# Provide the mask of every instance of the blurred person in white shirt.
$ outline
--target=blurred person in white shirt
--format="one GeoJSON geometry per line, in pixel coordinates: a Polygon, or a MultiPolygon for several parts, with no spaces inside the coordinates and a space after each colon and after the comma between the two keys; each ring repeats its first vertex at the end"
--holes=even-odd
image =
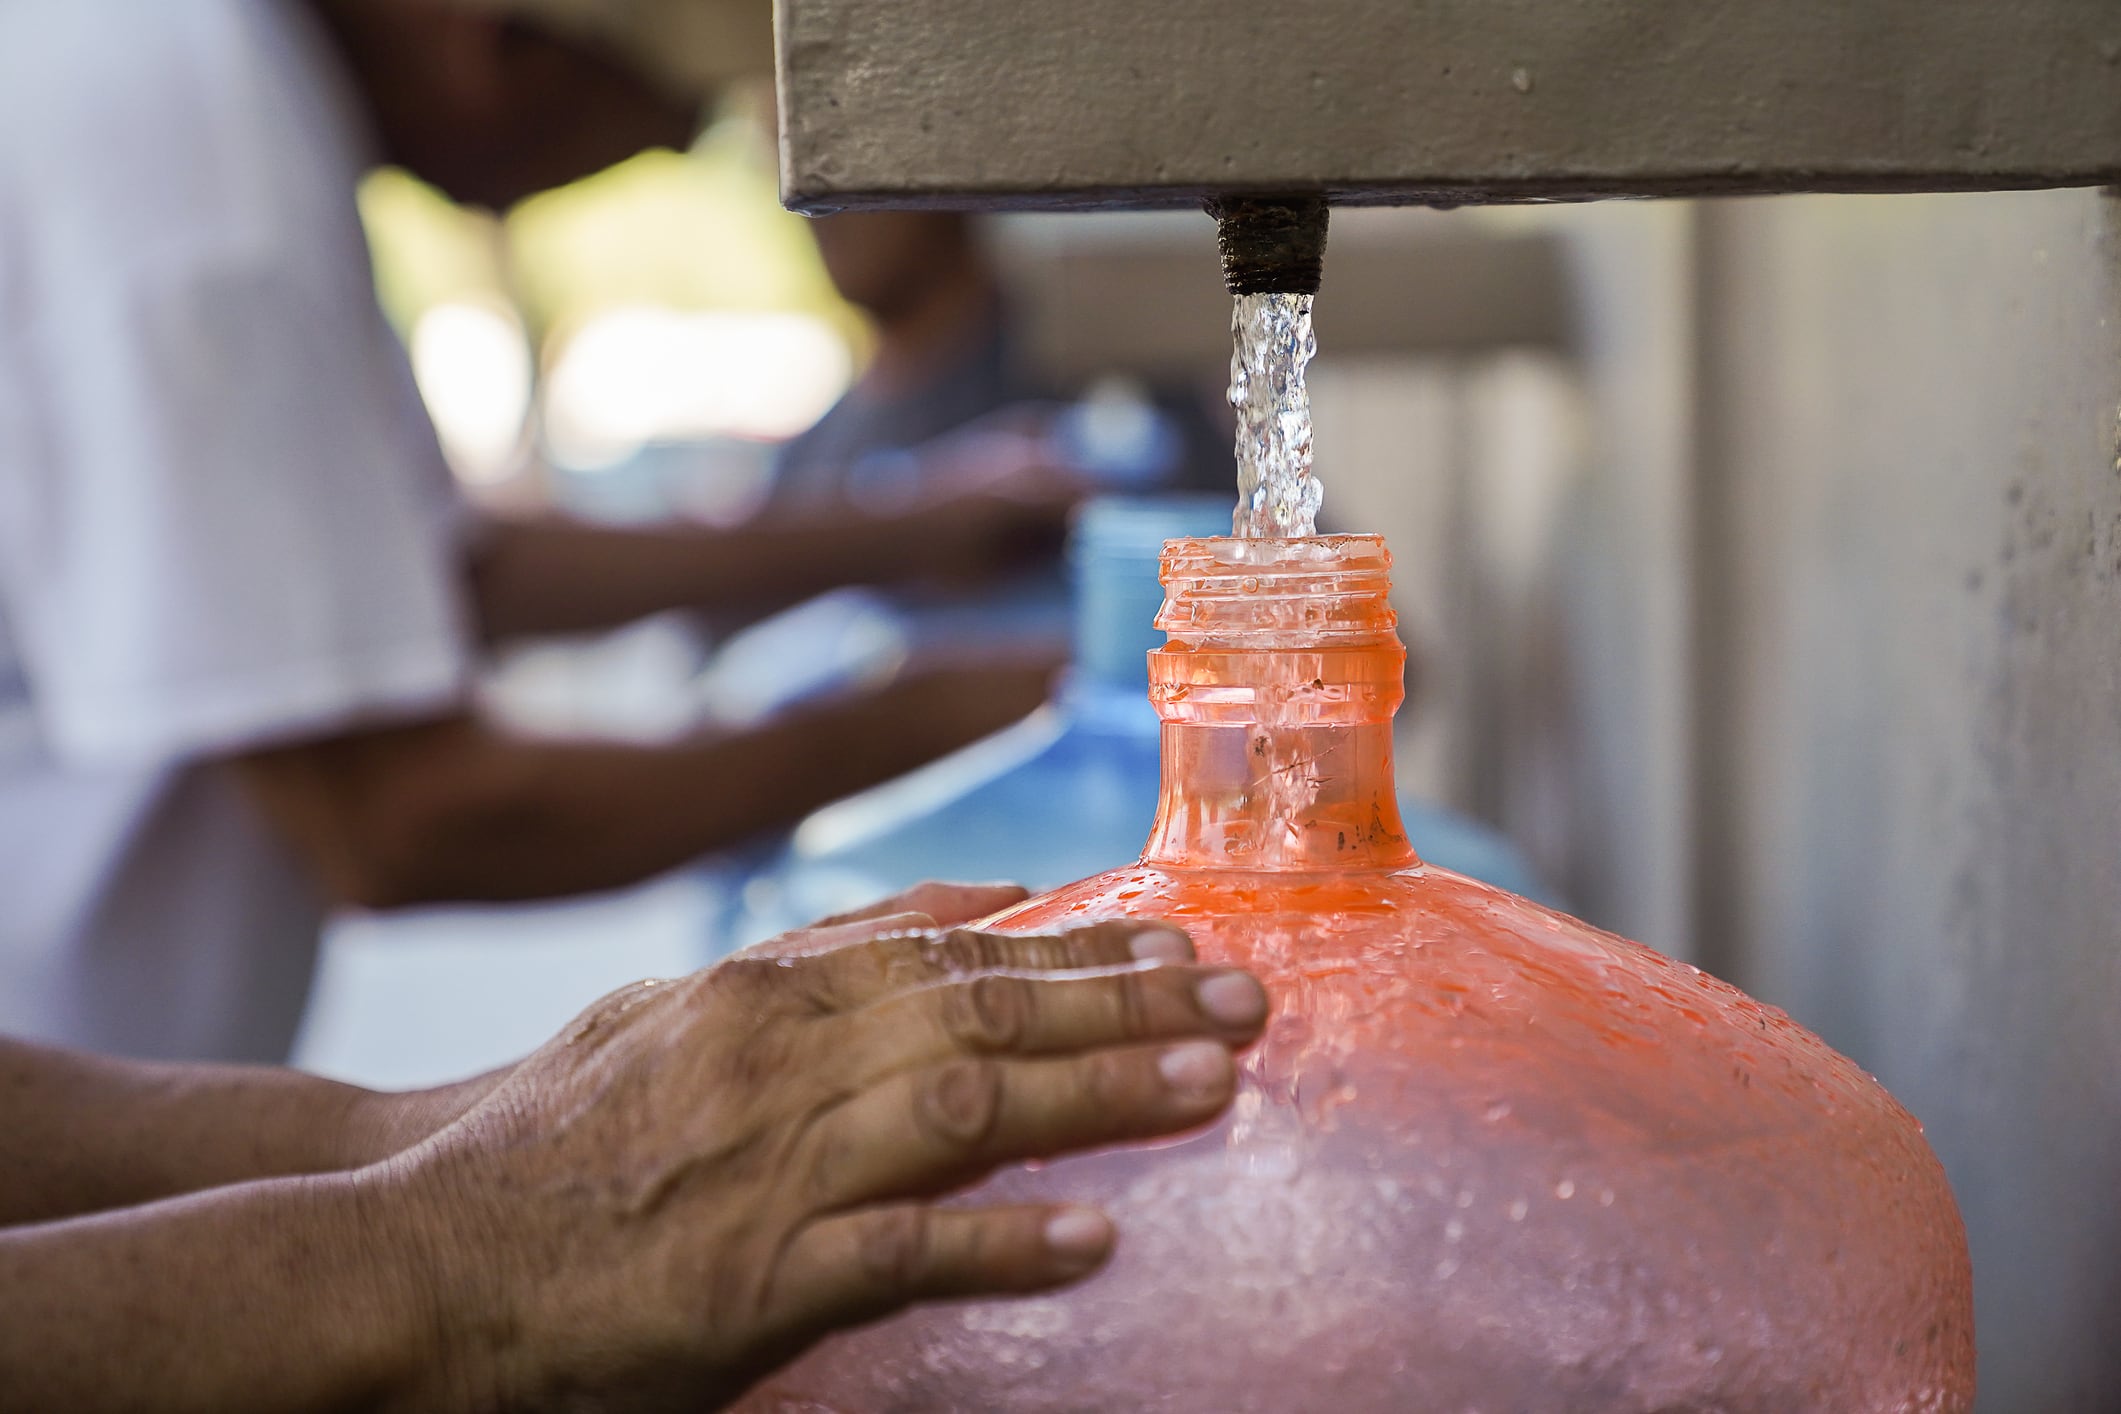
{"type": "Polygon", "coordinates": [[[562,896],[636,882],[958,746],[1033,708],[1045,692],[1044,663],[923,670],[748,732],[644,746],[522,738],[480,717],[468,693],[481,646],[512,635],[593,630],[678,606],[762,612],[843,582],[974,581],[1057,534],[1062,502],[996,489],[870,516],[842,507],[726,532],[476,520],[457,499],[401,350],[377,309],[354,189],[371,166],[396,161],[461,200],[497,208],[655,145],[683,144],[712,81],[760,61],[764,7],[696,0],[12,0],[0,10],[0,1032],[140,1057],[281,1060],[299,1022],[322,919],[330,908],[562,896]]]}

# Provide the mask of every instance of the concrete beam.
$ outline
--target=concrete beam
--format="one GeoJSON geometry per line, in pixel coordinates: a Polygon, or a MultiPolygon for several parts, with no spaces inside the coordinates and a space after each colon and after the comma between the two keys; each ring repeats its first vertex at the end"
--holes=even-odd
{"type": "Polygon", "coordinates": [[[1323,190],[1342,203],[1458,202],[1785,191],[2002,189],[2121,182],[2121,5],[2109,0],[1117,0],[1006,4],[987,0],[776,0],[784,200],[801,211],[880,206],[1046,207],[1189,205],[1213,190],[1323,190]]]}

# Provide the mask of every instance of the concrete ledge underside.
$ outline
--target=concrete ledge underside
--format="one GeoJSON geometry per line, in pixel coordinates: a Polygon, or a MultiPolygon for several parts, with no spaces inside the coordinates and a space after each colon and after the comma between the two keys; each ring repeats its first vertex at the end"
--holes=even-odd
{"type": "Polygon", "coordinates": [[[968,0],[776,0],[784,200],[805,211],[872,206],[1067,207],[1189,205],[1211,190],[1321,190],[1346,203],[1499,201],[1786,191],[1962,190],[2087,185],[2121,181],[2121,5],[2112,0],[1093,0],[1024,4],[968,0]]]}
{"type": "MultiPolygon", "coordinates": [[[[1318,310],[1319,334],[1335,356],[1387,355],[1472,358],[1508,349],[1570,353],[1577,348],[1577,304],[1562,242],[1550,233],[1455,233],[1432,231],[1391,241],[1330,240],[1318,310]]],[[[1040,370],[1069,384],[1117,369],[1157,376],[1225,376],[1230,363],[1230,299],[1214,257],[1212,223],[1202,214],[1198,241],[1154,247],[1084,245],[1024,261],[1009,280],[1027,345],[1040,370]]]]}

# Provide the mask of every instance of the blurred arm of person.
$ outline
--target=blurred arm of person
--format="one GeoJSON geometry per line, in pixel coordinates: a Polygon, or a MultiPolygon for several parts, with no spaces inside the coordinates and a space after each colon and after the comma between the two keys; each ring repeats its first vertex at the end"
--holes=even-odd
{"type": "Polygon", "coordinates": [[[1084,478],[1056,466],[1008,347],[1000,279],[966,212],[844,212],[808,225],[835,288],[873,320],[878,346],[858,385],[817,423],[780,450],[781,508],[734,529],[609,530],[556,521],[499,521],[488,527],[473,581],[482,629],[492,637],[604,627],[665,608],[711,606],[719,617],[752,618],[840,584],[926,581],[963,587],[1052,558],[1060,548],[1067,514],[1089,490],[1084,478]],[[899,448],[919,469],[905,476],[911,503],[882,511],[852,505],[853,462],[881,448],[899,448]]]}
{"type": "MultiPolygon", "coordinates": [[[[1059,936],[1015,938],[936,928],[916,912],[820,927],[677,982],[638,984],[601,1001],[454,1120],[391,1159],[340,1172],[260,1178],[59,1221],[0,1226],[0,1386],[19,1410],[289,1411],[338,1408],[687,1410],[720,1407],[830,1329],[878,1318],[915,1301],[1038,1292],[1078,1280],[1103,1264],[1117,1236],[1104,1214],[1065,1204],[942,1206],[936,1200],[1010,1161],[1190,1130],[1217,1117],[1235,1093],[1234,1050],[1259,1035],[1268,1001],[1248,975],[1192,965],[1184,936],[1151,925],[1105,924],[1059,936]]],[[[115,1091],[116,1116],[140,1112],[122,1072],[84,1081],[77,1060],[22,1050],[0,1095],[0,1142],[23,1152],[35,1187],[40,1157],[15,1121],[49,1122],[43,1091],[115,1091]]],[[[967,914],[995,905],[998,891],[967,890],[944,902],[967,914]]],[[[13,1162],[0,1168],[0,1203],[26,1181],[13,1162]]],[[[93,1163],[122,1162],[122,1141],[93,1163]]]]}
{"type": "MultiPolygon", "coordinates": [[[[513,733],[466,709],[245,752],[230,758],[246,790],[337,899],[368,908],[553,897],[625,885],[793,820],[830,801],[897,776],[1020,719],[1044,702],[1060,664],[1049,654],[1030,652],[912,666],[884,685],[806,706],[759,727],[648,745],[542,739],[513,733]]],[[[469,576],[470,613],[480,638],[596,630],[672,607],[710,607],[725,621],[754,617],[842,583],[974,583],[1054,548],[1076,487],[1065,475],[1031,464],[892,514],[820,509],[734,528],[607,529],[559,520],[492,522],[481,528],[469,576]]]]}
{"type": "Polygon", "coordinates": [[[1051,467],[1025,463],[925,496],[911,506],[874,514],[842,503],[763,515],[737,527],[605,528],[556,517],[495,519],[482,526],[469,581],[479,630],[486,639],[602,630],[673,608],[711,609],[723,622],[754,619],[827,590],[850,584],[888,585],[915,582],[974,584],[1058,553],[1069,513],[1084,493],[1080,481],[1051,467]]]}
{"type": "Polygon", "coordinates": [[[800,708],[760,727],[651,745],[538,739],[511,733],[466,712],[254,751],[231,761],[247,792],[337,899],[367,908],[391,908],[446,901],[499,901],[562,896],[632,883],[806,813],[845,794],[898,776],[1028,714],[1046,698],[1052,665],[1038,659],[1018,665],[1000,662],[912,671],[878,690],[800,708]]]}
{"type": "MultiPolygon", "coordinates": [[[[841,585],[937,581],[968,585],[1058,552],[1068,513],[1086,488],[1049,466],[1012,464],[974,474],[954,473],[914,503],[883,512],[863,511],[835,498],[731,528],[610,529],[556,518],[494,520],[477,535],[470,582],[476,628],[489,641],[521,635],[579,632],[611,627],[671,608],[705,608],[727,623],[755,618],[841,585]]],[[[694,120],[694,106],[661,100],[633,73],[548,42],[549,36],[438,0],[312,0],[358,77],[386,146],[402,162],[464,201],[496,208],[654,144],[682,146],[694,120]]],[[[879,323],[879,350],[863,382],[893,390],[929,374],[996,299],[993,274],[962,216],[893,213],[820,225],[822,250],[835,283],[879,323]]],[[[518,2],[527,13],[556,7],[518,2]]]]}

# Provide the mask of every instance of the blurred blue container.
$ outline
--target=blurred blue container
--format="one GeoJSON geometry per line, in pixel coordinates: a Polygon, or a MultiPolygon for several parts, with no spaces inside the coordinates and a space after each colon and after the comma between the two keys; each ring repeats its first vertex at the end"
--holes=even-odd
{"type": "MultiPolygon", "coordinates": [[[[743,946],[822,917],[860,907],[925,879],[1019,882],[1039,892],[1137,859],[1153,822],[1159,791],[1159,722],[1147,698],[1147,654],[1163,640],[1151,623],[1163,600],[1157,565],[1167,538],[1228,534],[1232,504],[1221,496],[1094,500],[1078,517],[1070,551],[1076,610],[1073,665],[1058,699],[1021,723],[897,780],[819,810],[799,826],[779,859],[746,882],[730,928],[730,946],[743,946]]],[[[1451,812],[1401,796],[1404,824],[1422,859],[1517,892],[1548,898],[1515,848],[1495,832],[1451,812]]]]}

